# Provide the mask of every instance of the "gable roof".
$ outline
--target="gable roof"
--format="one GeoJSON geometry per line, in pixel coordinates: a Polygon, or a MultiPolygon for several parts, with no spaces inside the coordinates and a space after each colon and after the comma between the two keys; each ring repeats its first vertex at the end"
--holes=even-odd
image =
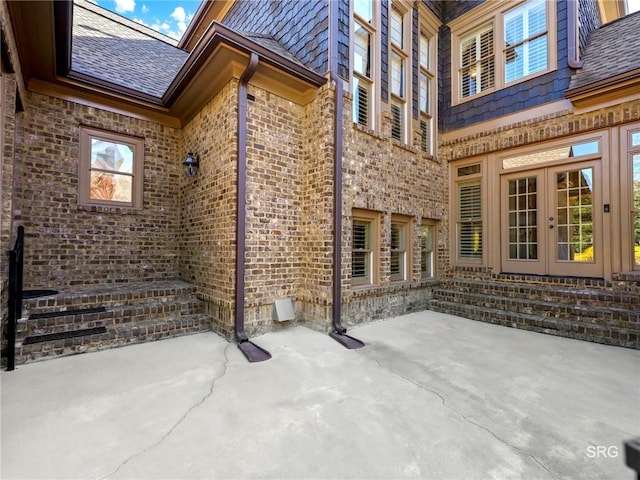
{"type": "Polygon", "coordinates": [[[592,32],[588,40],[583,57],[583,68],[572,77],[569,89],[570,91],[582,87],[604,81],[613,77],[636,71],[640,68],[640,24],[640,12],[636,12],[604,25],[592,32]]]}
{"type": "Polygon", "coordinates": [[[253,35],[243,35],[215,21],[211,22],[189,51],[179,48],[174,40],[83,0],[48,2],[33,0],[8,2],[9,17],[18,52],[18,61],[27,90],[113,110],[140,118],[150,119],[174,127],[184,125],[212,98],[233,79],[239,79],[255,56],[259,62],[250,83],[304,106],[314,98],[318,87],[328,79],[305,66],[293,55],[272,39],[253,35]]]}
{"type": "Polygon", "coordinates": [[[130,88],[155,97],[161,98],[190,54],[176,47],[177,42],[148,28],[112,13],[90,2],[82,0],[74,0],[71,58],[71,70],[124,87],[130,88]]]}

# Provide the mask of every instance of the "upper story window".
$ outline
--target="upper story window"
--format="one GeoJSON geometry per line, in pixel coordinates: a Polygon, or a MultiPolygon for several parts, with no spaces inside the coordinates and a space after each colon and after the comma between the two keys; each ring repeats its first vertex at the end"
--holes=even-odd
{"type": "Polygon", "coordinates": [[[142,208],[143,165],[144,143],[142,139],[94,129],[82,127],[80,137],[79,203],[83,205],[97,205],[142,208]]]}
{"type": "Polygon", "coordinates": [[[456,70],[453,77],[458,79],[452,85],[453,105],[548,72],[557,68],[556,34],[556,3],[543,0],[531,0],[524,2],[516,0],[509,0],[501,2],[487,2],[468,13],[454,20],[450,24],[452,35],[452,64],[456,70]]]}
{"type": "Polygon", "coordinates": [[[376,57],[377,33],[377,3],[370,0],[358,0],[353,3],[352,28],[353,35],[352,44],[352,71],[353,117],[354,122],[369,128],[374,128],[375,96],[377,77],[376,57]]]}
{"type": "Polygon", "coordinates": [[[389,16],[390,32],[390,83],[391,99],[390,103],[391,113],[391,137],[402,142],[407,143],[408,131],[408,121],[409,89],[407,85],[411,66],[410,55],[410,36],[411,32],[409,15],[395,3],[391,7],[389,16]]]}
{"type": "Polygon", "coordinates": [[[419,120],[420,124],[420,148],[424,153],[433,154],[433,136],[434,124],[433,120],[434,114],[433,110],[435,103],[435,77],[434,73],[435,67],[431,52],[433,41],[431,37],[425,30],[421,30],[419,42],[419,108],[420,116],[419,120]]]}

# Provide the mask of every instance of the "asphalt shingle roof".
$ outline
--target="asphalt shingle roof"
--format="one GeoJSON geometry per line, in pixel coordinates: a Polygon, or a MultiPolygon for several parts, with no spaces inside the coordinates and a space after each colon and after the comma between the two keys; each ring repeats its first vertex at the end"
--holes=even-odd
{"type": "Polygon", "coordinates": [[[148,28],[126,19],[84,0],[75,0],[74,5],[73,18],[71,70],[160,98],[165,92],[187,58],[189,53],[176,47],[177,42],[148,28]]]}
{"type": "Polygon", "coordinates": [[[604,25],[590,34],[583,56],[584,66],[577,74],[573,76],[570,85],[570,89],[580,87],[640,68],[640,11],[604,25]]]}

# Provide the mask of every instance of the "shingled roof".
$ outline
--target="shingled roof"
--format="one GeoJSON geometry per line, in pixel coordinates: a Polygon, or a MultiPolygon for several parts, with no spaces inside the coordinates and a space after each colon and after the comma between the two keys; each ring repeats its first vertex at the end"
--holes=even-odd
{"type": "Polygon", "coordinates": [[[159,98],[164,94],[190,53],[177,48],[176,41],[144,26],[112,13],[90,2],[82,0],[75,0],[73,14],[71,70],[86,75],[159,98]]]}
{"type": "Polygon", "coordinates": [[[640,67],[640,11],[604,25],[591,33],[583,57],[583,68],[572,77],[569,89],[574,89],[602,81],[615,76],[636,70],[640,67]]]}

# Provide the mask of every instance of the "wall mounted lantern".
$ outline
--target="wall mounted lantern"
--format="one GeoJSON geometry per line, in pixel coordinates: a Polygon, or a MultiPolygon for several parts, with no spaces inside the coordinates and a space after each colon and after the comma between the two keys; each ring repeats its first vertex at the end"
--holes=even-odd
{"type": "Polygon", "coordinates": [[[198,155],[191,152],[189,152],[184,160],[183,164],[185,171],[187,177],[195,177],[199,168],[199,159],[198,155]]]}

